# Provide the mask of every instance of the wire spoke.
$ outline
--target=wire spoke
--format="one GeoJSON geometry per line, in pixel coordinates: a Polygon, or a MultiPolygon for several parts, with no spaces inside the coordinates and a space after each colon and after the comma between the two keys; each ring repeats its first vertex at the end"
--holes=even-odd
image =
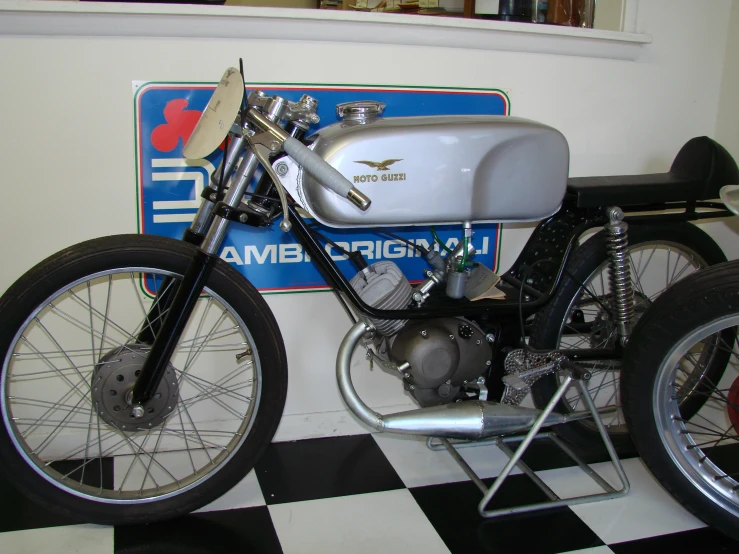
{"type": "MultiPolygon", "coordinates": [[[[212,297],[208,297],[206,305],[203,309],[196,331],[196,336],[199,336],[205,321],[205,318],[209,310],[212,301],[212,297]]],[[[187,369],[193,356],[193,352],[195,345],[195,341],[193,341],[190,347],[184,366],[187,369]]],[[[210,336],[213,330],[211,330],[210,336]]]]}
{"type": "Polygon", "coordinates": [[[188,358],[188,361],[185,365],[182,370],[183,376],[187,374],[190,368],[209,340],[211,340],[209,337],[217,328],[225,318],[228,312],[224,309],[217,321],[213,325],[210,332],[203,340],[201,344],[196,351],[192,358],[188,358]]]}
{"type": "MultiPolygon", "coordinates": [[[[89,412],[86,409],[80,410],[69,404],[63,404],[59,402],[54,402],[30,398],[13,396],[8,398],[13,405],[24,405],[36,407],[46,407],[48,406],[56,409],[63,408],[81,415],[85,415],[89,412]]],[[[33,421],[38,421],[34,419],[33,421]]]]}
{"type": "MultiPolygon", "coordinates": [[[[202,395],[203,393],[207,397],[203,399],[209,398],[213,400],[213,402],[231,414],[238,419],[242,419],[243,415],[230,406],[226,404],[217,396],[212,395],[207,395],[207,389],[201,384],[191,379],[189,375],[185,377],[188,382],[201,391],[202,395]]],[[[180,401],[183,405],[183,408],[187,409],[189,407],[187,403],[183,402],[180,397],[180,401]]],[[[246,399],[247,397],[243,397],[246,399]]]]}
{"type": "MultiPolygon", "coordinates": [[[[206,447],[189,412],[188,407],[182,404],[182,398],[178,395],[178,410],[181,404],[183,409],[197,437],[198,442],[204,447],[206,447]]],[[[212,466],[214,464],[213,460],[207,450],[205,451],[212,466]]]]}
{"type": "MultiPolygon", "coordinates": [[[[251,398],[242,395],[234,394],[232,389],[228,389],[223,386],[244,370],[244,368],[238,367],[220,379],[215,383],[213,383],[204,379],[195,377],[191,375],[183,375],[184,378],[191,382],[196,380],[209,388],[203,391],[203,394],[206,394],[213,390],[218,389],[228,396],[245,401],[250,401],[251,398]]],[[[179,370],[175,369],[175,373],[183,373],[179,370]]]]}
{"type": "MultiPolygon", "coordinates": [[[[89,326],[78,319],[72,316],[53,304],[49,304],[50,308],[57,314],[64,319],[84,329],[89,329],[89,326]]],[[[91,330],[95,335],[108,342],[113,344],[114,347],[122,348],[127,350],[130,352],[135,352],[124,343],[116,341],[109,335],[103,335],[99,331],[91,330]]]]}
{"type": "MultiPolygon", "coordinates": [[[[227,452],[228,448],[222,445],[219,445],[208,440],[202,439],[201,435],[202,434],[195,430],[184,432],[174,429],[163,427],[161,431],[168,434],[184,438],[188,433],[198,437],[198,440],[203,446],[197,450],[211,450],[215,449],[227,452]],[[209,444],[209,448],[205,446],[209,444]]],[[[189,448],[188,451],[192,451],[196,449],[189,448]]],[[[233,433],[229,433],[229,435],[233,435],[233,433]]],[[[237,434],[235,435],[239,436],[241,435],[237,434]]]]}
{"type": "MultiPolygon", "coordinates": [[[[35,448],[33,454],[40,455],[42,451],[46,448],[61,429],[62,427],[73,413],[73,411],[69,411],[65,417],[60,421],[48,436],[44,439],[40,445],[35,448]]],[[[81,397],[80,399],[74,407],[75,410],[85,399],[85,397],[81,397]]]]}

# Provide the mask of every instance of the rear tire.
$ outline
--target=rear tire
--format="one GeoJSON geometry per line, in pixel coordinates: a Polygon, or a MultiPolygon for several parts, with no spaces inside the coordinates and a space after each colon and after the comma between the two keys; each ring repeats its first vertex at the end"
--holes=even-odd
{"type": "MultiPolygon", "coordinates": [[[[577,248],[568,263],[559,288],[550,302],[535,316],[530,336],[531,345],[540,349],[554,349],[568,347],[594,348],[612,345],[615,337],[615,328],[608,314],[597,302],[608,307],[608,258],[606,253],[604,232],[600,231],[577,248]],[[563,333],[572,326],[575,316],[592,324],[597,330],[589,335],[573,333],[569,336],[563,333]],[[583,292],[582,284],[586,285],[589,292],[583,292]]],[[[640,281],[634,284],[637,318],[641,315],[656,297],[672,283],[702,268],[726,261],[725,255],[712,238],[699,228],[689,223],[668,224],[629,224],[629,247],[633,271],[640,270],[640,281]],[[660,263],[670,265],[676,262],[674,273],[678,278],[649,284],[651,274],[665,276],[665,269],[660,263]],[[674,257],[674,251],[680,251],[685,263],[674,257]]],[[[598,361],[587,364],[593,374],[590,384],[596,407],[618,405],[619,370],[617,362],[598,361]]],[[[556,427],[558,435],[585,452],[604,452],[602,441],[593,423],[589,421],[578,421],[556,427]]],[[[621,455],[633,454],[633,449],[620,408],[616,415],[603,418],[614,446],[621,455]]],[[[560,375],[550,374],[539,379],[532,388],[532,396],[536,407],[543,409],[559,387],[560,375]]],[[[584,408],[578,402],[577,389],[571,389],[555,410],[565,413],[584,408]]],[[[722,363],[718,359],[711,369],[712,373],[723,371],[722,363]]],[[[696,398],[695,410],[700,409],[700,398],[696,398]]]]}
{"type": "Polygon", "coordinates": [[[147,351],[136,339],[166,277],[181,278],[198,249],[179,241],[151,236],[132,235],[102,238],[79,244],[50,257],[21,277],[0,300],[0,344],[2,401],[0,435],[0,469],[22,493],[51,510],[100,524],[133,524],[173,518],[209,504],[234,486],[252,469],[274,435],[283,410],[287,387],[287,360],[279,328],[265,301],[252,285],[226,263],[218,260],[172,359],[164,394],[146,404],[145,419],[125,419],[131,407],[122,400],[147,351]]]}
{"type": "Polygon", "coordinates": [[[622,375],[622,396],[624,411],[632,437],[642,458],[652,473],[674,498],[697,517],[739,541],[739,447],[737,443],[739,406],[728,391],[738,386],[736,327],[739,322],[739,262],[731,262],[701,272],[680,282],[658,299],[637,325],[625,353],[622,375]],[[702,409],[691,415],[683,413],[678,403],[680,374],[685,372],[685,363],[695,358],[703,338],[715,336],[719,333],[732,359],[721,379],[711,382],[702,409]]]}

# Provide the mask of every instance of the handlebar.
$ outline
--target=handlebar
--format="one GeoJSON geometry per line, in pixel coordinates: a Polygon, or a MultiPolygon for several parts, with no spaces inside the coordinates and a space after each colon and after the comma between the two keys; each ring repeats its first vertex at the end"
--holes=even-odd
{"type": "Polygon", "coordinates": [[[339,195],[347,198],[363,211],[367,211],[372,201],[354,186],[337,170],[298,140],[292,137],[287,137],[284,142],[284,150],[312,176],[324,185],[339,195]]]}
{"type": "Polygon", "coordinates": [[[247,113],[247,119],[258,127],[283,141],[283,145],[285,152],[304,168],[306,172],[337,194],[348,199],[360,209],[365,212],[370,206],[371,200],[359,190],[338,171],[314,152],[308,148],[301,142],[288,134],[280,127],[255,110],[250,108],[247,113]]]}

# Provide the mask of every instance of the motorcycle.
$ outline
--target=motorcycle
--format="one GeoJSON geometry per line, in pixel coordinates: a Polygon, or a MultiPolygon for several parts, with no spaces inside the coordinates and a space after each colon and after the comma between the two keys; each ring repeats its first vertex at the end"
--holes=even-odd
{"type": "MultiPolygon", "coordinates": [[[[23,493],[46,507],[98,523],[127,524],[171,518],[194,510],[221,496],[249,472],[274,436],[287,395],[287,358],[277,322],[257,290],[217,254],[231,223],[258,228],[275,224],[293,235],[336,293],[352,324],[337,354],[337,385],[348,407],[357,418],[375,430],[471,441],[529,430],[560,385],[563,367],[574,361],[591,375],[591,393],[618,448],[629,444],[618,402],[618,375],[633,323],[667,286],[700,268],[727,260],[718,245],[689,221],[731,215],[722,204],[710,201],[724,184],[739,182],[738,166],[724,148],[704,136],[690,140],[679,152],[668,174],[568,179],[568,144],[557,130],[525,119],[480,115],[382,118],[383,104],[371,100],[338,105],[340,121],[307,134],[318,121],[315,99],[305,95],[298,103],[254,91],[246,95],[242,71],[228,69],[184,148],[185,157],[199,160],[223,144],[224,156],[203,192],[198,213],[180,241],[154,236],[128,235],[99,238],[64,249],[25,273],[0,299],[2,370],[0,468],[23,493]],[[453,248],[436,236],[434,249],[390,235],[429,262],[421,283],[414,286],[391,260],[368,264],[360,251],[348,251],[331,242],[306,220],[310,219],[335,228],[459,223],[462,237],[453,248]],[[398,377],[420,408],[399,414],[379,415],[358,397],[349,373],[354,353],[361,349],[369,362],[398,377]],[[475,259],[475,223],[541,221],[509,271],[499,276],[475,259]],[[358,273],[348,280],[328,253],[331,247],[352,259],[358,273]],[[530,391],[538,408],[520,405],[530,391]],[[584,232],[603,228],[582,243],[584,232]],[[265,172],[252,187],[259,166],[265,172]]],[[[545,424],[570,441],[588,447],[598,435],[576,393],[559,399],[545,424]]],[[[728,361],[718,352],[694,378],[698,388],[721,377],[728,361]]],[[[689,394],[684,411],[698,411],[705,402],[689,394]]]]}
{"type": "MultiPolygon", "coordinates": [[[[730,261],[690,276],[676,284],[658,298],[639,321],[624,354],[622,388],[624,412],[640,455],[654,476],[674,498],[697,517],[739,541],[739,444],[739,378],[737,360],[737,325],[739,321],[739,261],[730,261]],[[704,371],[714,355],[726,358],[724,374],[696,379],[696,374],[704,371]],[[701,408],[696,411],[685,409],[686,404],[700,397],[701,408]]],[[[739,199],[736,195],[737,187],[723,187],[720,197],[735,214],[739,213],[739,199]]]]}

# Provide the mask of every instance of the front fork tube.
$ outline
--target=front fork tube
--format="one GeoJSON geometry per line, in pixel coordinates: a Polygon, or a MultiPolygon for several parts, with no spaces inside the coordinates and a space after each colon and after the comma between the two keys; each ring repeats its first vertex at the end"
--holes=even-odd
{"type": "MultiPolygon", "coordinates": [[[[211,176],[210,183],[206,190],[212,190],[213,198],[203,200],[191,225],[184,231],[181,241],[200,247],[207,231],[213,219],[212,213],[217,200],[216,192],[221,181],[228,182],[241,153],[246,139],[242,136],[231,136],[227,154],[222,158],[218,167],[211,176]]],[[[151,345],[160,329],[165,315],[169,309],[177,289],[176,281],[169,277],[165,277],[160,285],[156,300],[148,312],[145,325],[137,336],[137,343],[151,345]]]]}
{"type": "Polygon", "coordinates": [[[609,221],[604,227],[606,238],[606,248],[609,261],[609,277],[610,291],[613,298],[613,318],[617,328],[621,344],[625,345],[628,341],[635,318],[635,310],[632,278],[628,248],[628,224],[623,221],[623,213],[621,209],[616,207],[612,207],[607,210],[609,221]]]}
{"type": "MultiPolygon", "coordinates": [[[[159,305],[156,310],[159,314],[166,313],[138,377],[133,389],[132,405],[143,405],[155,394],[197,301],[218,258],[217,253],[228,229],[229,221],[223,217],[215,216],[199,250],[192,260],[177,290],[166,300],[169,306],[159,305]]],[[[224,202],[232,207],[238,207],[258,167],[258,161],[251,151],[247,150],[241,163],[233,178],[224,202]]]]}
{"type": "MultiPolygon", "coordinates": [[[[188,242],[193,242],[187,238],[188,233],[199,236],[198,247],[202,242],[203,238],[212,221],[212,213],[217,199],[216,192],[221,181],[227,183],[242,151],[246,140],[242,135],[238,137],[233,137],[229,144],[228,152],[224,157],[216,170],[211,177],[210,187],[213,197],[202,202],[198,211],[190,227],[182,239],[188,242]],[[223,178],[221,179],[221,172],[224,172],[223,178]]],[[[239,167],[239,173],[241,173],[241,167],[239,167]]],[[[239,179],[237,175],[234,179],[239,179]]]]}

